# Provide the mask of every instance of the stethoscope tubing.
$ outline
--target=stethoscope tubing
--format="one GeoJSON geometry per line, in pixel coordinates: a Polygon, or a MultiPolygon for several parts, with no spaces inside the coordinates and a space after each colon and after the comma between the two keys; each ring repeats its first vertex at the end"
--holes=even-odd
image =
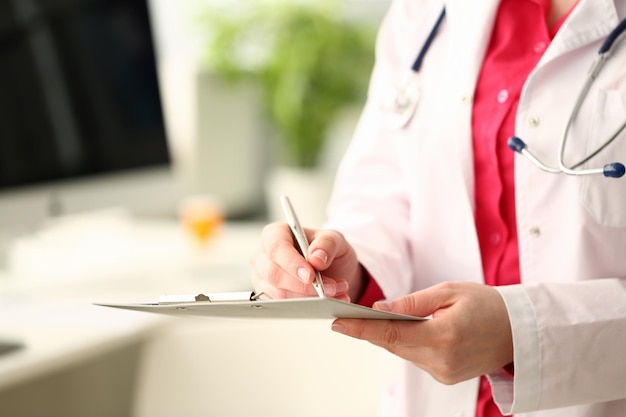
{"type": "Polygon", "coordinates": [[[623,19],[618,25],[608,36],[602,45],[598,52],[600,55],[609,54],[615,42],[620,36],[626,32],[626,19],[623,19]]]}
{"type": "Polygon", "coordinates": [[[565,162],[565,151],[570,129],[580,110],[594,82],[612,53],[614,44],[626,31],[626,18],[617,25],[603,43],[598,52],[598,56],[589,70],[584,84],[577,98],[569,117],[563,134],[559,142],[557,162],[559,167],[552,167],[547,165],[529,151],[527,145],[520,138],[515,136],[509,139],[508,146],[528,159],[536,166],[544,171],[551,173],[563,173],[576,176],[602,174],[608,178],[618,178],[623,176],[626,170],[623,164],[618,162],[608,163],[601,168],[583,169],[576,169],[596,156],[615,140],[626,127],[626,121],[612,134],[610,138],[583,159],[572,165],[568,166],[565,162]]]}
{"type": "MultiPolygon", "coordinates": [[[[577,98],[559,142],[557,157],[557,167],[553,167],[544,163],[531,152],[521,138],[514,136],[509,139],[508,145],[512,150],[521,154],[537,167],[548,173],[562,173],[579,176],[583,175],[602,174],[606,177],[613,178],[622,177],[626,171],[624,165],[618,162],[608,163],[601,168],[585,169],[577,169],[601,152],[617,138],[626,128],[626,121],[617,129],[611,137],[586,157],[572,165],[566,165],[565,160],[565,151],[570,129],[580,110],[590,90],[593,83],[598,76],[613,51],[614,46],[621,36],[626,33],[626,19],[623,19],[610,33],[602,44],[598,52],[598,56],[591,67],[584,84],[577,98]]],[[[406,125],[411,119],[416,109],[419,98],[419,91],[415,91],[415,97],[409,97],[407,85],[397,90],[391,106],[391,112],[396,114],[396,127],[400,128],[406,125]]],[[[443,7],[411,67],[411,71],[415,74],[419,73],[425,57],[433,42],[446,15],[446,8],[443,7]]]]}
{"type": "Polygon", "coordinates": [[[431,30],[428,35],[413,64],[412,63],[411,69],[414,73],[418,73],[420,69],[427,52],[430,48],[432,43],[435,38],[438,31],[445,17],[446,13],[446,8],[444,7],[441,12],[431,30]]]}

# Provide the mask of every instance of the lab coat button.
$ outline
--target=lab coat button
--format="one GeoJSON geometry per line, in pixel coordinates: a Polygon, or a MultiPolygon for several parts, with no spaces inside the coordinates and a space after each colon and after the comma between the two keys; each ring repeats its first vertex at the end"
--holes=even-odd
{"type": "Polygon", "coordinates": [[[503,89],[498,93],[497,98],[498,103],[502,104],[506,102],[507,101],[509,97],[509,93],[508,90],[504,89],[503,89]]]}
{"type": "Polygon", "coordinates": [[[462,103],[465,104],[470,104],[472,101],[472,96],[470,95],[464,95],[461,99],[462,103]]]}
{"type": "Polygon", "coordinates": [[[541,233],[540,229],[537,227],[532,227],[529,231],[529,232],[532,237],[539,237],[541,233]]]}
{"type": "Polygon", "coordinates": [[[539,125],[539,118],[535,116],[532,116],[528,118],[528,125],[532,127],[535,127],[539,125]]]}

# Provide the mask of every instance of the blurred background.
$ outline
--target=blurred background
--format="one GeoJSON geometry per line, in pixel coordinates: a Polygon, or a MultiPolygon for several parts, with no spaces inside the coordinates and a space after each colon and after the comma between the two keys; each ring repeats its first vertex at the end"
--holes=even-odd
{"type": "Polygon", "coordinates": [[[328,182],[349,139],[365,96],[369,74],[372,68],[375,31],[387,6],[385,0],[298,1],[251,1],[240,4],[188,0],[174,4],[155,1],[156,26],[161,28],[160,68],[163,75],[166,106],[171,106],[168,123],[173,152],[184,193],[213,193],[224,201],[230,216],[265,215],[276,221],[276,212],[272,210],[277,192],[270,187],[294,187],[284,182],[299,176],[312,197],[301,196],[301,207],[313,205],[318,214],[309,220],[319,226],[328,192],[328,182]]]}
{"type": "MultiPolygon", "coordinates": [[[[13,229],[53,216],[114,206],[120,206],[142,214],[173,215],[182,196],[208,194],[220,201],[228,219],[275,219],[267,189],[272,181],[280,181],[289,167],[291,176],[331,176],[350,137],[363,100],[372,63],[375,31],[389,0],[261,1],[232,2],[212,0],[148,0],[147,13],[136,1],[60,0],[5,1],[0,27],[2,107],[0,114],[0,216],[11,219],[13,229]]],[[[318,225],[323,215],[324,200],[315,207],[320,213],[310,221],[318,225]]],[[[325,200],[327,189],[322,189],[318,199],[325,200]]]]}
{"type": "Polygon", "coordinates": [[[279,194],[289,194],[304,226],[321,227],[335,171],[357,121],[373,63],[375,33],[391,0],[50,0],[6,0],[0,3],[0,400],[0,416],[171,416],[175,415],[236,416],[254,414],[271,416],[376,415],[379,395],[397,373],[396,359],[372,347],[334,335],[326,322],[250,322],[198,319],[179,320],[93,306],[94,302],[152,301],[162,293],[234,291],[250,289],[249,255],[256,249],[263,224],[283,218],[277,206],[279,194]]]}

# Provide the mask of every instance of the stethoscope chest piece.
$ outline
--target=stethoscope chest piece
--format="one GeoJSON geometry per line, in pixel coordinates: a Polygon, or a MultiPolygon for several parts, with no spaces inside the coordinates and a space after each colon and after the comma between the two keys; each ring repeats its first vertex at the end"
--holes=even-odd
{"type": "Polygon", "coordinates": [[[388,126],[393,129],[401,129],[408,125],[416,111],[420,98],[420,92],[416,81],[408,83],[404,88],[391,88],[384,100],[383,107],[386,114],[388,126]]]}
{"type": "Polygon", "coordinates": [[[445,6],[440,13],[434,25],[428,35],[416,58],[411,66],[411,71],[409,75],[401,85],[401,88],[391,90],[383,105],[387,114],[389,128],[401,129],[408,125],[416,111],[420,98],[420,94],[418,74],[424,58],[432,43],[438,30],[442,23],[446,13],[445,6]]]}

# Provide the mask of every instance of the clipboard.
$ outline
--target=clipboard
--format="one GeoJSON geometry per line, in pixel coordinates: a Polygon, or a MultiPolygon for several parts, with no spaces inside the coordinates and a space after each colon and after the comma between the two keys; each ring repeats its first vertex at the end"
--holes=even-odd
{"type": "Polygon", "coordinates": [[[341,318],[383,320],[398,320],[413,321],[426,320],[426,318],[386,312],[328,297],[321,298],[317,297],[285,299],[267,299],[263,293],[259,294],[252,292],[237,292],[233,293],[221,293],[190,295],[169,295],[160,297],[157,303],[134,303],[126,304],[104,303],[95,303],[100,306],[179,316],[201,316],[219,318],[275,319],[334,319],[341,318]]]}

